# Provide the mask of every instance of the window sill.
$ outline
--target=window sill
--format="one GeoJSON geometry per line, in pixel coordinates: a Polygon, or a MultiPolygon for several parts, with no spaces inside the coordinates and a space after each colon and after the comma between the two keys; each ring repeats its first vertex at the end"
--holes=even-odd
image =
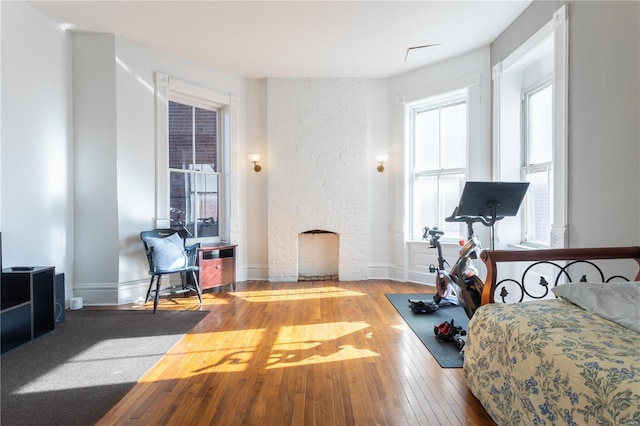
{"type": "Polygon", "coordinates": [[[539,245],[525,244],[519,243],[521,244],[508,244],[509,249],[522,250],[531,250],[546,249],[550,248],[547,246],[539,245]]]}
{"type": "MultiPolygon", "coordinates": [[[[441,246],[445,247],[449,246],[453,246],[460,247],[460,240],[449,238],[442,238],[438,241],[440,241],[441,246]]],[[[409,240],[408,239],[407,244],[414,245],[421,245],[425,244],[431,246],[431,245],[430,241],[422,240],[409,240]]]]}

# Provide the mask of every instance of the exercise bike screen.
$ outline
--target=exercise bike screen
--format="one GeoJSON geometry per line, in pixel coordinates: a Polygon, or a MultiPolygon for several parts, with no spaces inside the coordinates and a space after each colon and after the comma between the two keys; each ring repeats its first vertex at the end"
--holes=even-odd
{"type": "Polygon", "coordinates": [[[529,182],[466,182],[460,200],[456,214],[458,216],[482,216],[486,217],[491,215],[490,203],[494,202],[498,203],[496,215],[500,217],[516,215],[529,185],[529,182]]]}

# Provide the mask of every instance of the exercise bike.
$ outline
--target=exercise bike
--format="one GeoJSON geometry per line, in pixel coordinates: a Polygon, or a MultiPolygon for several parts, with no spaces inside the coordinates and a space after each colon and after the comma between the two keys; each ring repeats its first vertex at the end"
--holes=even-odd
{"type": "Polygon", "coordinates": [[[473,224],[479,223],[491,228],[491,248],[494,249],[493,224],[507,216],[515,216],[529,186],[529,182],[466,182],[458,205],[450,216],[445,218],[445,222],[465,222],[467,226],[467,240],[459,251],[459,258],[447,274],[445,267],[446,260],[443,258],[440,240],[444,232],[435,227],[431,229],[424,227],[423,238],[428,239],[433,247],[438,248],[438,266],[430,265],[430,272],[436,273],[436,293],[433,298],[436,306],[444,302],[461,305],[470,319],[481,304],[482,294],[484,287],[484,283],[478,276],[478,271],[473,262],[481,250],[480,240],[474,236],[473,224]]]}
{"type": "Polygon", "coordinates": [[[471,225],[467,241],[461,248],[459,252],[460,256],[448,273],[444,266],[449,264],[443,256],[440,239],[445,233],[436,227],[432,228],[425,227],[423,231],[423,238],[429,241],[432,247],[436,248],[438,253],[438,266],[429,265],[430,272],[436,274],[436,293],[433,297],[434,303],[439,306],[444,305],[461,305],[470,319],[481,304],[481,295],[485,284],[478,276],[478,271],[473,262],[481,248],[480,241],[474,236],[471,225]]]}

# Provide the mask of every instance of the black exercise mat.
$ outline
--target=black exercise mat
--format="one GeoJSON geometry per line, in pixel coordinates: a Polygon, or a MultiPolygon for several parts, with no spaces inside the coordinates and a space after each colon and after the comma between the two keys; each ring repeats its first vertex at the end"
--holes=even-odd
{"type": "Polygon", "coordinates": [[[429,302],[433,300],[433,294],[421,293],[417,294],[385,294],[388,299],[442,367],[443,368],[461,368],[463,365],[463,358],[458,347],[454,341],[442,342],[438,340],[434,332],[434,326],[453,319],[455,326],[461,326],[466,332],[468,323],[468,318],[463,308],[455,305],[450,305],[442,306],[437,310],[430,314],[414,314],[411,309],[408,299],[412,299],[425,300],[429,302]]]}

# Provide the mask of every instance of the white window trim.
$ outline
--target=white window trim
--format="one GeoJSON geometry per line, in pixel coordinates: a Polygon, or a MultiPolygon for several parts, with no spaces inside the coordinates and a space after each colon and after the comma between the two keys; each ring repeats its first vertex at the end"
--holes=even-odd
{"type": "MultiPolygon", "coordinates": [[[[409,187],[409,204],[411,208],[414,201],[414,187],[417,175],[424,176],[441,176],[449,174],[464,173],[465,180],[468,180],[469,170],[469,91],[467,86],[445,92],[441,92],[434,96],[419,99],[406,105],[407,110],[406,115],[410,131],[409,135],[412,142],[408,148],[409,156],[409,160],[407,164],[411,178],[408,183],[409,187]],[[467,126],[466,133],[466,151],[465,166],[460,168],[454,168],[435,170],[424,170],[418,171],[414,170],[415,158],[415,135],[413,134],[417,112],[434,108],[441,108],[445,105],[452,105],[464,102],[466,110],[467,118],[466,122],[467,126]]],[[[408,217],[409,225],[407,239],[409,241],[421,241],[413,239],[412,230],[415,226],[413,214],[414,208],[408,209],[408,217]]],[[[461,236],[452,236],[445,234],[441,241],[442,243],[455,242],[459,241],[461,236]]],[[[444,212],[445,217],[452,212],[444,212]]],[[[434,226],[440,226],[440,224],[431,224],[434,226]]],[[[440,139],[439,144],[443,143],[440,139]]]]}
{"type": "Polygon", "coordinates": [[[563,6],[555,12],[552,19],[524,43],[502,61],[497,63],[492,69],[493,87],[493,180],[501,180],[501,143],[500,126],[501,122],[500,97],[501,92],[500,87],[501,75],[526,54],[552,34],[554,38],[554,59],[553,86],[554,98],[553,163],[554,171],[552,224],[550,231],[550,248],[563,248],[568,246],[567,230],[568,226],[568,175],[567,158],[568,141],[567,128],[568,106],[568,25],[567,4],[563,6]]]}
{"type": "MultiPolygon", "coordinates": [[[[466,176],[467,180],[475,178],[480,172],[473,169],[469,160],[474,150],[469,141],[479,140],[481,86],[480,81],[480,74],[472,74],[467,77],[414,92],[396,98],[396,104],[398,108],[399,120],[402,124],[402,144],[404,152],[404,187],[402,191],[404,201],[403,206],[404,213],[401,220],[402,225],[402,240],[406,243],[419,242],[411,239],[411,221],[409,215],[412,214],[410,204],[412,185],[411,149],[406,146],[406,139],[410,132],[410,111],[413,106],[423,104],[427,98],[435,98],[443,94],[467,89],[466,101],[467,105],[468,122],[467,133],[467,143],[466,176]]],[[[458,242],[457,238],[450,241],[445,237],[441,241],[445,243],[458,242]]]]}
{"type": "Polygon", "coordinates": [[[221,143],[219,147],[219,153],[221,160],[219,165],[221,182],[220,189],[220,217],[225,219],[220,221],[219,235],[222,241],[230,241],[230,204],[229,200],[230,186],[230,147],[236,144],[237,132],[237,100],[234,96],[199,86],[174,78],[162,73],[155,72],[156,127],[156,187],[155,224],[156,228],[170,228],[169,207],[169,188],[170,184],[169,173],[168,142],[168,100],[183,100],[190,104],[210,109],[214,107],[219,108],[221,112],[220,123],[220,131],[221,143]]]}

